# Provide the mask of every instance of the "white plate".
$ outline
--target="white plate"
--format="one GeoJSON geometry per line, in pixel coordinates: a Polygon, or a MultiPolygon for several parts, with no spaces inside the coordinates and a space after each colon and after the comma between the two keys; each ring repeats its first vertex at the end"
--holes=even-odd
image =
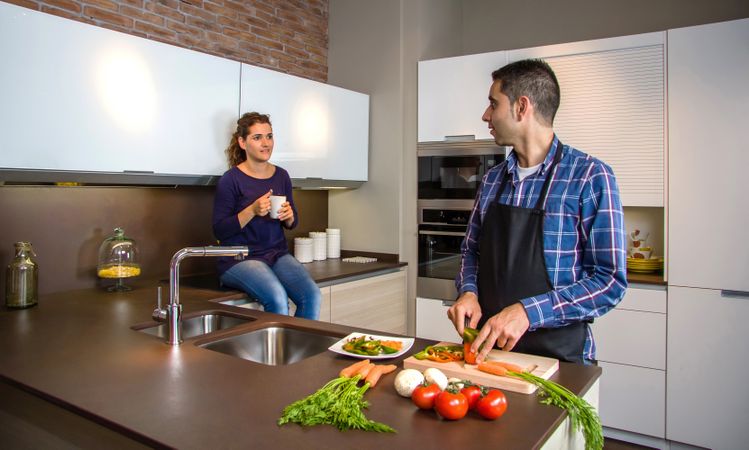
{"type": "Polygon", "coordinates": [[[414,338],[405,338],[390,336],[385,336],[354,332],[343,338],[331,346],[328,350],[343,355],[363,359],[385,359],[394,358],[402,355],[410,349],[414,342],[414,338]],[[360,355],[343,350],[343,345],[352,338],[357,338],[362,336],[366,336],[376,340],[384,340],[399,341],[403,343],[401,350],[396,353],[377,355],[360,355]]]}

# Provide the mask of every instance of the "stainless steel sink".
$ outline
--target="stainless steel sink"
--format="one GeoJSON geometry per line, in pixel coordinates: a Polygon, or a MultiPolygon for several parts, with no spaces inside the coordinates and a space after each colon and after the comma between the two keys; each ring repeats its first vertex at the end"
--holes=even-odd
{"type": "MultiPolygon", "coordinates": [[[[241,317],[224,313],[214,312],[193,317],[183,318],[181,321],[183,339],[189,338],[206,334],[219,330],[223,330],[254,321],[255,318],[241,317]]],[[[168,334],[168,323],[162,323],[158,325],[137,330],[145,333],[157,336],[161,338],[166,338],[168,334]]]]}
{"type": "Polygon", "coordinates": [[[230,337],[200,345],[200,347],[259,363],[269,365],[286,365],[295,363],[323,352],[329,347],[337,342],[340,338],[294,328],[278,326],[272,326],[258,329],[241,335],[230,337]]]}

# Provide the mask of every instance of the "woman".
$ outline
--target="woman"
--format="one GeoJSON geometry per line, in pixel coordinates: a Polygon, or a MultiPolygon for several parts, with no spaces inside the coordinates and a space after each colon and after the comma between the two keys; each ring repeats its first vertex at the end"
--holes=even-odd
{"type": "Polygon", "coordinates": [[[298,223],[292,195],[292,187],[290,177],[284,169],[269,163],[274,145],[272,128],[269,115],[251,112],[241,116],[226,152],[231,168],[219,180],[216,192],[213,215],[213,230],[222,245],[245,245],[249,247],[249,256],[241,262],[229,257],[219,258],[218,269],[222,285],[242,290],[259,301],[267,312],[288,314],[288,297],[297,305],[295,316],[314,320],[318,319],[321,299],[320,291],[303,266],[289,253],[283,229],[293,229],[298,223]],[[270,197],[272,195],[285,195],[287,199],[278,211],[278,219],[272,219],[269,214],[271,207],[270,197]]]}

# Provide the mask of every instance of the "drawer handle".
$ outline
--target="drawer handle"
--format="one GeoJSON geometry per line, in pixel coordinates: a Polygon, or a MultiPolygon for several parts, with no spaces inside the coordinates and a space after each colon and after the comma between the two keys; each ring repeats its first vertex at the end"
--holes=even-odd
{"type": "Polygon", "coordinates": [[[455,301],[453,300],[443,300],[442,303],[442,305],[446,307],[450,307],[454,305],[455,303],[455,301]]]}
{"type": "Polygon", "coordinates": [[[749,291],[727,290],[721,290],[721,297],[740,298],[745,298],[749,299],[749,291]]]}

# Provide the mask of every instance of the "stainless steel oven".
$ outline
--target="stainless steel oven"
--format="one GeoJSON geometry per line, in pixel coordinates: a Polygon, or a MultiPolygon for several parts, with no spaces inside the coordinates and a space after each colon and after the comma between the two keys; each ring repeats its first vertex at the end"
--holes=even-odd
{"type": "Polygon", "coordinates": [[[447,142],[419,144],[417,152],[418,158],[418,199],[423,200],[456,199],[473,200],[483,175],[490,169],[504,160],[505,148],[496,146],[493,142],[478,141],[468,142],[447,142]]]}
{"type": "Polygon", "coordinates": [[[460,247],[465,234],[473,200],[419,200],[418,205],[419,216],[418,227],[418,263],[417,296],[427,298],[453,300],[457,297],[454,281],[459,269],[460,261],[460,247]]]}

